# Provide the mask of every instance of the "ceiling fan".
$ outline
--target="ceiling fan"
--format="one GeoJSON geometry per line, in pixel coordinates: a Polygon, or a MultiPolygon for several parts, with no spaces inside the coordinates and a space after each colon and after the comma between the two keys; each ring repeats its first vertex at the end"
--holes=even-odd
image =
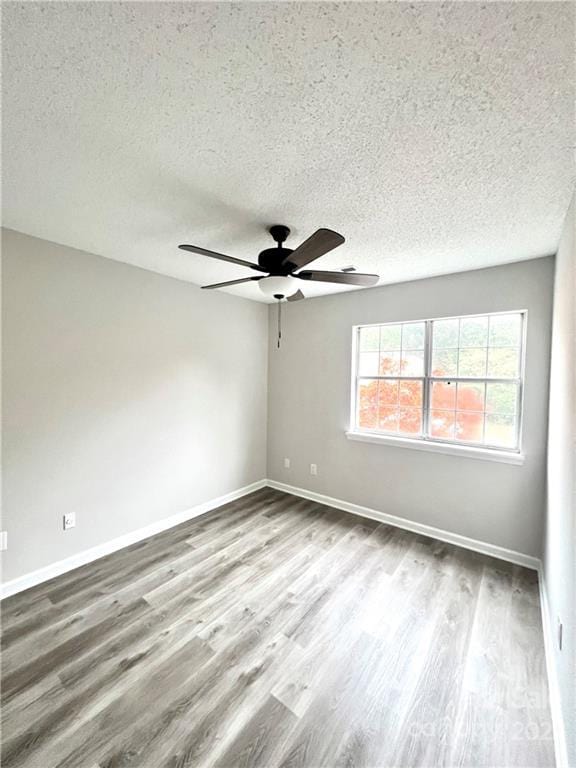
{"type": "Polygon", "coordinates": [[[299,289],[297,280],[327,282],[367,287],[377,284],[379,275],[350,272],[303,270],[303,267],[342,244],[345,240],[343,236],[329,229],[323,228],[319,229],[295,249],[287,248],[283,245],[291,230],[285,225],[273,225],[268,230],[278,247],[268,248],[259,253],[257,264],[192,245],[184,244],[179,245],[180,249],[196,253],[240,265],[265,274],[202,286],[205,289],[213,289],[257,281],[263,293],[280,301],[285,298],[289,301],[297,301],[306,297],[299,289]]]}

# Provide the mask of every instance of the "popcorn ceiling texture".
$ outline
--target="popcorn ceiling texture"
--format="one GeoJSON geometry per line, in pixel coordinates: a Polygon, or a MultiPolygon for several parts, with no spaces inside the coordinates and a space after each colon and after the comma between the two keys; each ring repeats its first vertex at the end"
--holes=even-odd
{"type": "MultiPolygon", "coordinates": [[[[318,262],[318,268],[335,269],[352,264],[361,270],[378,272],[386,283],[472,269],[555,253],[574,181],[574,3],[354,3],[7,3],[3,4],[4,226],[199,284],[244,276],[247,270],[176,250],[177,243],[190,242],[251,260],[270,243],[264,227],[284,222],[293,228],[292,247],[321,225],[345,234],[346,244],[318,262]]],[[[264,300],[255,284],[231,290],[239,295],[264,300]]],[[[335,292],[338,286],[304,285],[307,295],[335,292]]]]}

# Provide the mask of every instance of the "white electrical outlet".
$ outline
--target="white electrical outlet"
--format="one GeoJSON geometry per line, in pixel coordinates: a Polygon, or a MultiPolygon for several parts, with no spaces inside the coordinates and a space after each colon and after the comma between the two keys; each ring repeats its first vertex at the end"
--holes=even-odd
{"type": "Polygon", "coordinates": [[[284,467],[285,469],[289,469],[290,467],[290,458],[284,458],[284,467]]]}
{"type": "Polygon", "coordinates": [[[310,474],[312,475],[316,475],[318,474],[317,469],[317,465],[313,463],[311,464],[310,465],[310,474]]]}
{"type": "Polygon", "coordinates": [[[76,523],[75,512],[70,512],[72,513],[67,513],[63,515],[63,530],[67,530],[75,527],[76,523]]]}
{"type": "Polygon", "coordinates": [[[8,550],[7,549],[8,545],[7,544],[7,531],[0,531],[0,551],[8,550]]]}

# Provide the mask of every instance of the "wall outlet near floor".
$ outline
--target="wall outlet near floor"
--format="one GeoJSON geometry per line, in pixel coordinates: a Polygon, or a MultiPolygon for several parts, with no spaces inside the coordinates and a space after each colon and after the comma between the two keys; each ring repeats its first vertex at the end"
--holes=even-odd
{"type": "Polygon", "coordinates": [[[284,467],[285,469],[289,469],[290,467],[290,458],[284,458],[284,467]]]}
{"type": "Polygon", "coordinates": [[[317,465],[312,463],[311,465],[310,463],[310,474],[313,475],[317,475],[318,473],[317,469],[317,465]]]}
{"type": "Polygon", "coordinates": [[[557,628],[558,646],[560,651],[562,650],[563,636],[563,625],[559,617],[557,620],[557,628]]]}
{"type": "Polygon", "coordinates": [[[76,523],[75,513],[68,513],[63,515],[63,530],[67,530],[71,528],[75,527],[76,523]]]}
{"type": "Polygon", "coordinates": [[[7,550],[7,531],[0,531],[0,551],[3,551],[7,550]]]}

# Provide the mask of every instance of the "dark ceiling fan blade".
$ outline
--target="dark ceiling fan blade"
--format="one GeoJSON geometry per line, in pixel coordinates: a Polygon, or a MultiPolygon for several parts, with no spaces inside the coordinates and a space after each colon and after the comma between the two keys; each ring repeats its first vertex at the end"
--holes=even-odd
{"type": "Polygon", "coordinates": [[[291,302],[296,301],[298,301],[306,298],[304,294],[299,290],[294,294],[292,295],[287,297],[287,301],[291,302]]]}
{"type": "Polygon", "coordinates": [[[213,289],[230,286],[253,281],[258,281],[264,278],[265,276],[251,277],[239,279],[202,286],[202,289],[213,289]]]}
{"type": "Polygon", "coordinates": [[[345,238],[338,233],[326,228],[321,228],[314,233],[283,260],[282,265],[292,264],[294,269],[300,268],[332,250],[345,242],[345,238]]]}
{"type": "Polygon", "coordinates": [[[183,250],[207,256],[232,263],[248,267],[252,269],[264,272],[268,271],[258,265],[247,261],[216,252],[196,246],[187,244],[180,244],[178,247],[183,250]]]}
{"type": "Polygon", "coordinates": [[[332,271],[302,271],[292,276],[305,280],[314,281],[319,281],[344,284],[360,286],[373,286],[378,282],[379,276],[374,274],[352,273],[348,273],[332,271]]]}

